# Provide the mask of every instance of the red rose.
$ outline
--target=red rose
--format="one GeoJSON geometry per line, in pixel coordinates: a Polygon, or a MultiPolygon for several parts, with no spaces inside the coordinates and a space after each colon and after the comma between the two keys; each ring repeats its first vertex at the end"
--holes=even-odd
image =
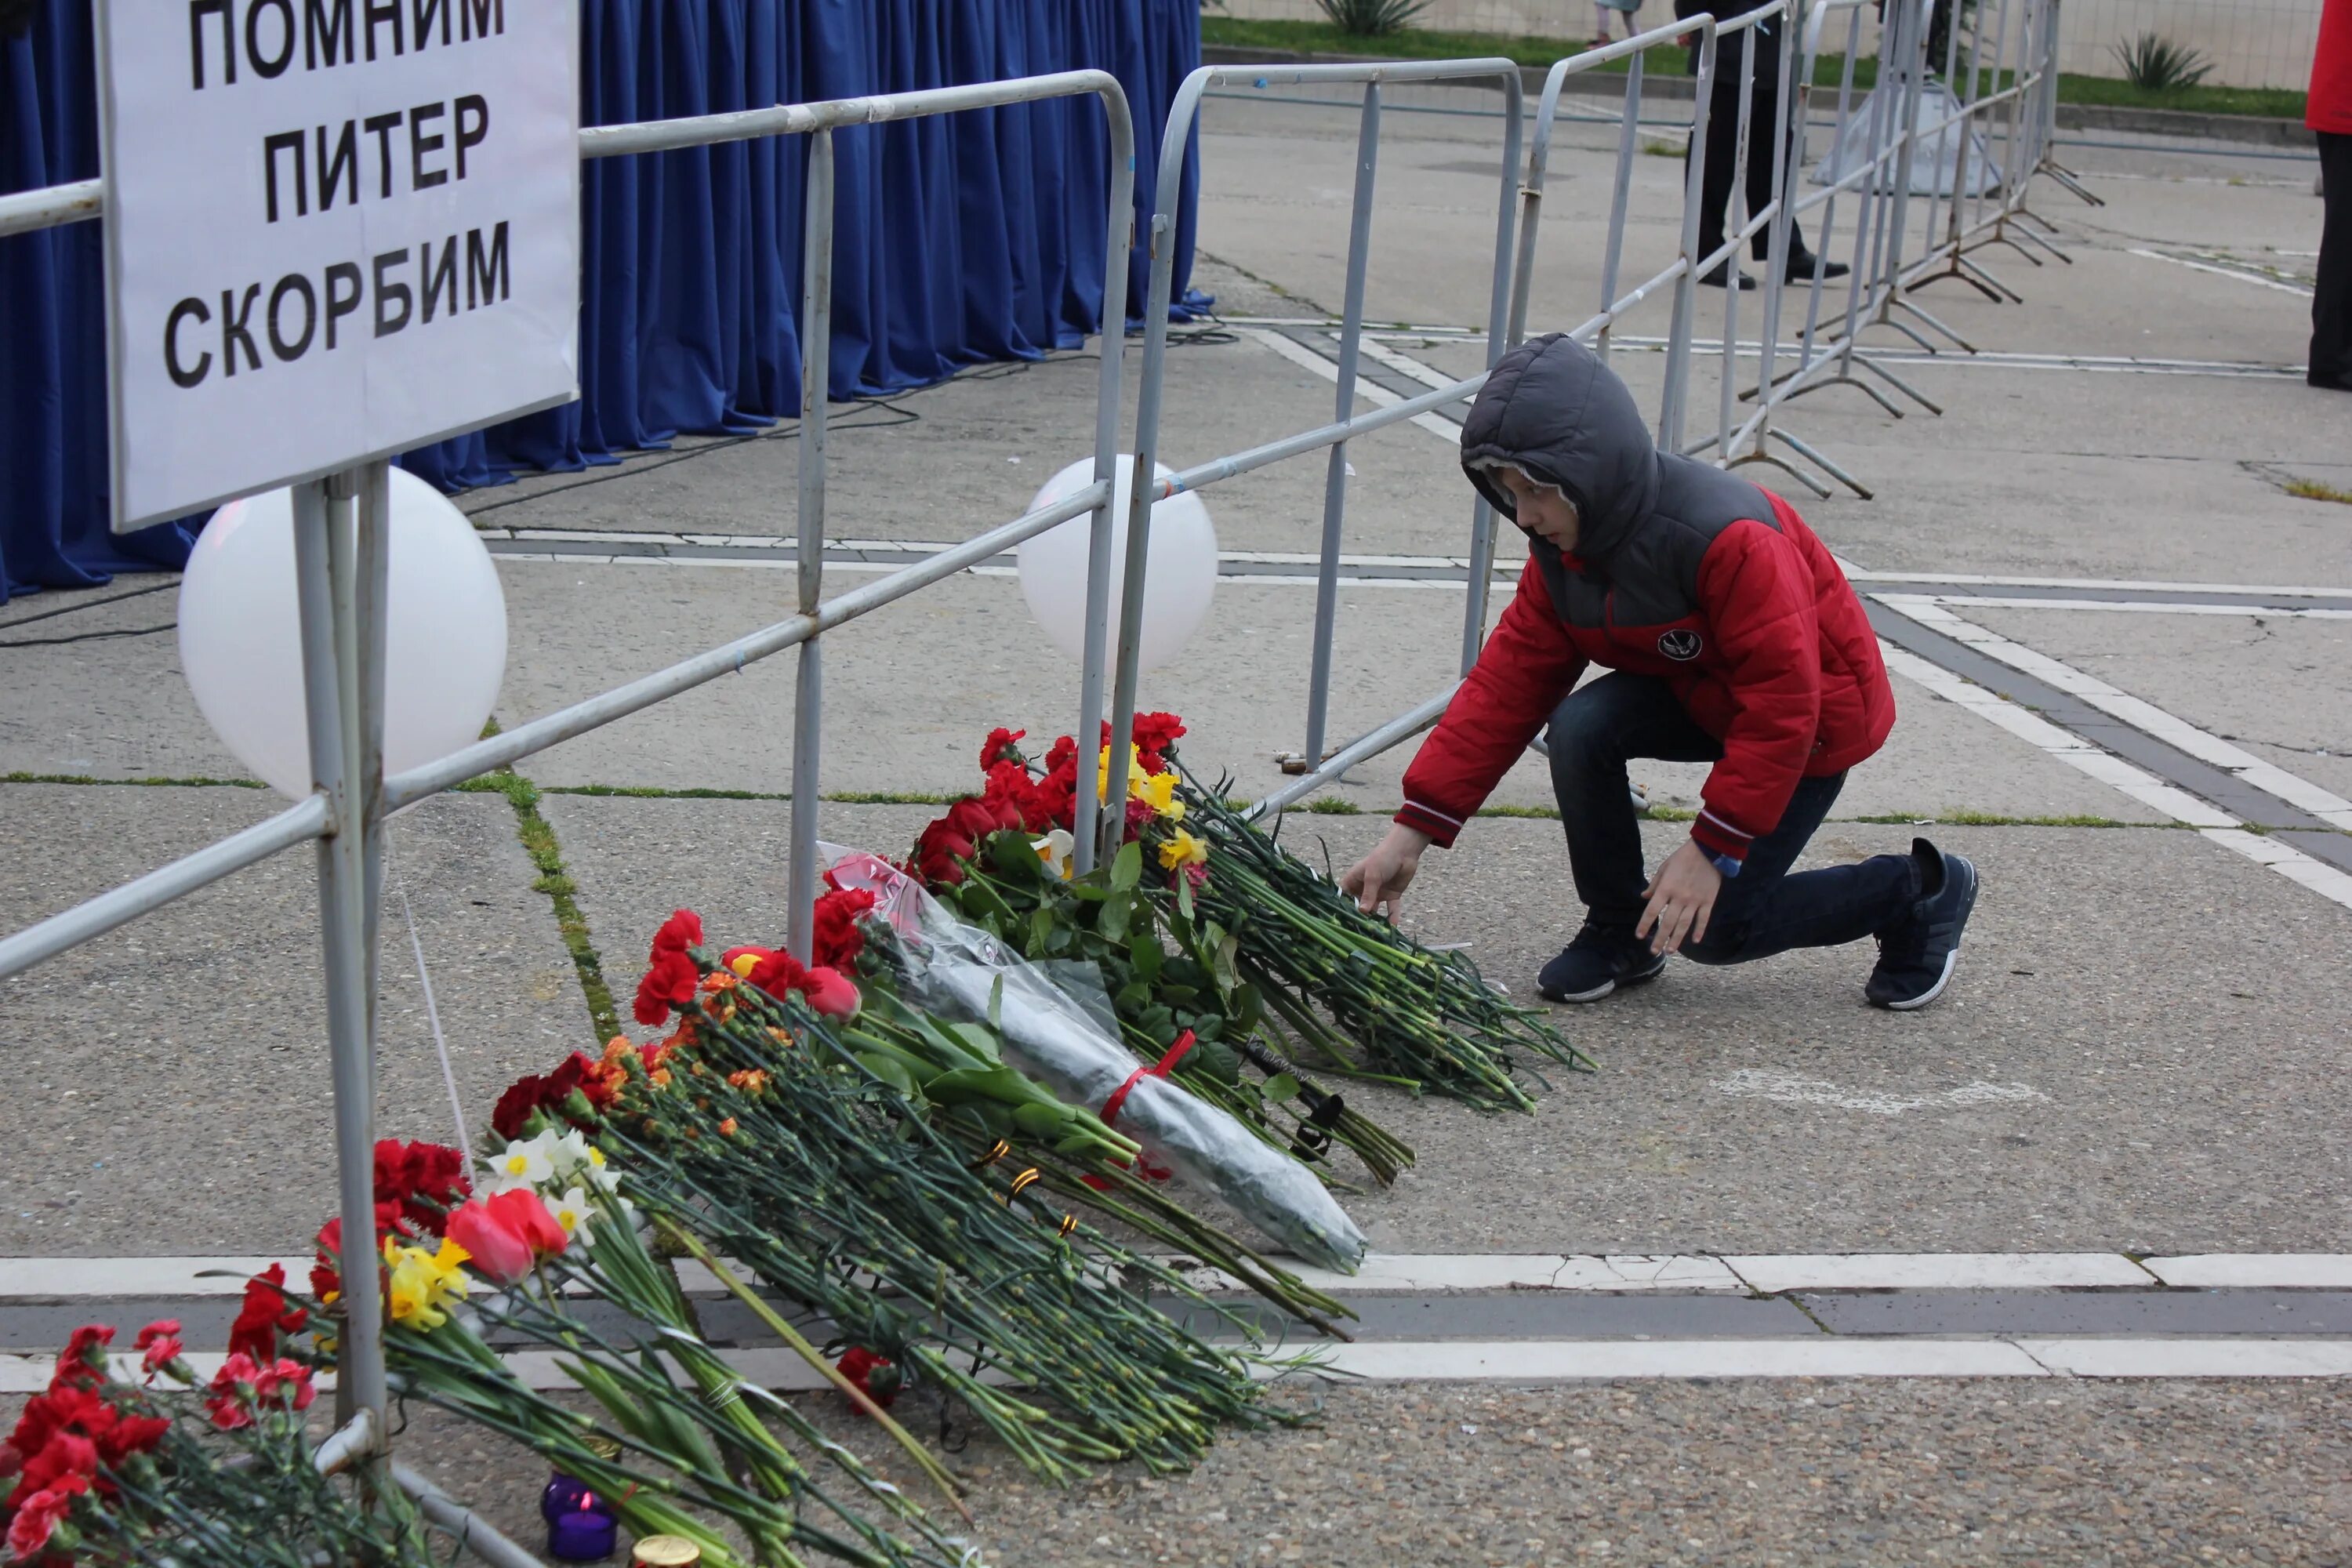
{"type": "Polygon", "coordinates": [[[1001,762],[1009,761],[1017,764],[1024,763],[1025,760],[1016,745],[1025,736],[1026,731],[1015,731],[999,727],[990,732],[981,751],[979,766],[984,774],[1001,762]]]}
{"type": "Polygon", "coordinates": [[[228,1335],[227,1349],[233,1355],[241,1352],[259,1363],[276,1359],[278,1333],[299,1333],[308,1320],[304,1310],[291,1307],[281,1290],[286,1279],[283,1265],[273,1263],[267,1271],[248,1281],[241,1309],[228,1335]]]}
{"type": "Polygon", "coordinates": [[[88,1491],[90,1484],[85,1477],[75,1475],[62,1478],[58,1485],[29,1496],[19,1508],[6,1531],[5,1544],[14,1560],[30,1563],[45,1551],[58,1527],[69,1514],[72,1499],[88,1491]]]}
{"type": "Polygon", "coordinates": [[[815,901],[811,956],[818,965],[847,970],[852,967],[866,943],[859,921],[875,908],[877,900],[875,894],[866,889],[835,889],[815,901]]]}
{"type": "Polygon", "coordinates": [[[652,943],[652,953],[656,956],[666,952],[683,952],[688,948],[702,945],[704,939],[703,928],[698,913],[690,910],[679,909],[657,930],[652,943]]]}
{"type": "Polygon", "coordinates": [[[633,1012],[638,1022],[650,1026],[666,1023],[672,1011],[690,1005],[700,981],[700,972],[694,960],[681,951],[657,952],[636,994],[633,1012]]]}

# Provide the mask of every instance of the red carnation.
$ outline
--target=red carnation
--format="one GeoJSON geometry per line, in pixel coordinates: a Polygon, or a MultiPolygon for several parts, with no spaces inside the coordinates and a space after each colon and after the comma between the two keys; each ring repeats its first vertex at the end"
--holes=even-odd
{"type": "Polygon", "coordinates": [[[1148,773],[1157,773],[1166,771],[1165,754],[1186,731],[1185,724],[1177,715],[1164,712],[1135,713],[1131,727],[1131,738],[1138,750],[1139,763],[1148,773]]]}
{"type": "Polygon", "coordinates": [[[701,945],[704,940],[702,924],[698,914],[691,910],[678,909],[657,930],[652,943],[652,952],[656,956],[665,952],[683,952],[688,948],[701,945]]]}
{"type": "MultiPolygon", "coordinates": [[[[91,1438],[76,1431],[61,1430],[51,1435],[40,1449],[26,1458],[18,1483],[9,1498],[9,1507],[20,1507],[36,1494],[57,1486],[65,1477],[75,1476],[95,1479],[100,1458],[97,1445],[91,1438]]],[[[105,1410],[110,1426],[112,1415],[110,1408],[100,1407],[105,1410]]]]}
{"type": "Polygon", "coordinates": [[[281,1289],[285,1283],[284,1265],[274,1263],[261,1275],[248,1280],[242,1307],[228,1336],[227,1348],[232,1355],[242,1352],[264,1363],[276,1360],[278,1333],[299,1333],[308,1321],[304,1310],[291,1307],[281,1289]]]}
{"type": "MultiPolygon", "coordinates": [[[[1077,748],[1074,736],[1064,735],[1057,738],[1049,749],[1045,759],[1045,765],[1049,775],[1075,766],[1077,748]]],[[[1105,726],[1105,740],[1108,741],[1108,726],[1105,726]]]]}
{"type": "Polygon", "coordinates": [[[990,732],[981,751],[980,766],[982,773],[987,773],[999,763],[1007,761],[1019,764],[1026,763],[1016,743],[1025,737],[1026,731],[1015,731],[999,727],[990,732]]]}
{"type": "Polygon", "coordinates": [[[462,1202],[470,1190],[462,1154],[456,1149],[429,1142],[384,1140],[376,1144],[373,1178],[379,1232],[397,1231],[406,1235],[441,1235],[446,1211],[462,1202]]]}
{"type": "Polygon", "coordinates": [[[604,1083],[595,1062],[575,1050],[547,1075],[527,1075],[503,1091],[494,1109],[491,1123],[494,1132],[510,1141],[522,1138],[531,1116],[541,1110],[566,1121],[564,1109],[574,1090],[581,1092],[593,1108],[610,1102],[614,1091],[604,1083]]]}
{"type": "Polygon", "coordinates": [[[672,1011],[690,1005],[700,980],[700,972],[694,960],[682,951],[657,951],[652,965],[639,986],[632,1012],[639,1023],[651,1026],[666,1023],[672,1011]]]}
{"type": "Polygon", "coordinates": [[[234,1430],[252,1425],[251,1400],[262,1373],[254,1359],[242,1352],[234,1352],[228,1355],[206,1390],[206,1408],[215,1426],[222,1430],[234,1430]]]}
{"type": "Polygon", "coordinates": [[[9,1523],[4,1542],[14,1560],[32,1563],[46,1551],[58,1526],[67,1520],[73,1498],[89,1490],[89,1478],[77,1474],[61,1478],[58,1485],[28,1496],[9,1523]]]}
{"type": "Polygon", "coordinates": [[[110,1468],[117,1468],[132,1455],[153,1451],[170,1428],[171,1419],[162,1416],[123,1416],[112,1422],[96,1439],[101,1462],[110,1468]]]}
{"type": "Polygon", "coordinates": [[[51,1386],[89,1386],[102,1381],[105,1367],[104,1348],[111,1342],[115,1331],[107,1325],[88,1324],[76,1328],[57,1361],[51,1386]]]}
{"type": "Polygon", "coordinates": [[[835,888],[814,902],[812,956],[816,965],[845,970],[852,968],[866,944],[859,921],[877,904],[876,895],[868,889],[835,888]]]}
{"type": "Polygon", "coordinates": [[[862,1346],[853,1346],[843,1353],[836,1364],[845,1380],[864,1394],[877,1406],[887,1408],[894,1404],[901,1384],[901,1376],[892,1362],[862,1346]]]}

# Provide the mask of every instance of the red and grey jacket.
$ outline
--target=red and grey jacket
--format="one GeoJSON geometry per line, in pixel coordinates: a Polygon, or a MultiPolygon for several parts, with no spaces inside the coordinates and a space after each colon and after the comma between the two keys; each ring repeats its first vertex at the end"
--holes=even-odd
{"type": "Polygon", "coordinates": [[[1877,751],[1895,722],[1893,693],[1866,615],[1829,552],[1786,501],[1721,468],[1656,450],[1630,393],[1598,358],[1562,334],[1526,342],[1502,358],[1475,403],[1462,434],[1463,464],[1472,481],[1506,517],[1515,516],[1513,499],[1489,470],[1499,462],[1560,488],[1580,514],[1578,552],[1570,556],[1535,538],[1519,584],[1472,671],[1404,776],[1405,805],[1394,819],[1448,846],[1576,684],[1587,663],[1664,679],[1695,721],[1722,742],[1723,753],[1706,780],[1692,836],[1725,868],[1735,872],[1751,843],[1776,827],[1801,777],[1840,773],[1877,751]]]}

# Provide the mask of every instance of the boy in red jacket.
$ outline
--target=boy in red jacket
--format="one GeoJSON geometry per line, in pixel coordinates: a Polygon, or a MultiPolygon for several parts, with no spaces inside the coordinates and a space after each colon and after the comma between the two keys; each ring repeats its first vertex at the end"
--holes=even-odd
{"type": "Polygon", "coordinates": [[[1880,748],[1895,721],[1893,694],[1865,613],[1830,553],[1787,503],[1727,471],[1656,449],[1629,392],[1595,356],[1564,334],[1524,342],[1499,361],[1465,424],[1461,457],[1469,479],[1530,539],[1520,584],[1470,675],[1404,777],[1406,802],[1383,842],[1340,879],[1363,910],[1392,913],[1430,843],[1447,846],[1547,721],[1551,767],[1584,922],[1575,939],[1542,970],[1538,989],[1553,1002],[1592,1002],[1659,974],[1670,952],[1712,964],[1876,937],[1880,957],[1864,992],[1872,1004],[1904,1011],[1927,1005],[1946,989],[1979,882],[1972,863],[1918,838],[1909,853],[1791,875],[1789,868],[1834,803],[1848,770],[1880,748]],[[1647,878],[1625,770],[1631,757],[1714,763],[1690,837],[1647,878]],[[1614,672],[1578,688],[1588,663],[1614,672]]]}

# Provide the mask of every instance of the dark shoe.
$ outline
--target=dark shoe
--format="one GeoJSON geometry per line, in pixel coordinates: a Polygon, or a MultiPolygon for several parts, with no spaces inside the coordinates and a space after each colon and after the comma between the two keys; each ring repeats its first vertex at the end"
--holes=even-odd
{"type": "Polygon", "coordinates": [[[1784,280],[1789,283],[1801,283],[1812,281],[1817,277],[1823,280],[1832,280],[1848,276],[1850,268],[1847,264],[1832,261],[1824,261],[1815,254],[1808,252],[1790,258],[1784,272],[1784,280]]]}
{"type": "Polygon", "coordinates": [[[1538,994],[1554,1003],[1591,1003],[1604,998],[1621,987],[1640,984],[1655,978],[1664,968],[1665,955],[1653,952],[1647,943],[1635,938],[1629,927],[1602,926],[1588,922],[1568,946],[1543,967],[1538,979],[1538,994]]]}
{"type": "Polygon", "coordinates": [[[1922,894],[1897,922],[1877,935],[1881,956],[1866,985],[1865,996],[1872,1005],[1905,1012],[1924,1007],[1942,994],[1954,972],[1962,934],[1979,890],[1979,879],[1972,863],[1965,858],[1945,854],[1924,839],[1915,839],[1912,852],[1922,870],[1922,894]]]}
{"type": "Polygon", "coordinates": [[[2321,389],[2352,392],[2352,376],[2339,377],[2326,377],[2315,373],[2307,373],[2307,385],[2321,389]]]}
{"type": "MultiPolygon", "coordinates": [[[[1717,288],[1727,287],[1728,263],[1724,263],[1700,277],[1698,280],[1702,285],[1717,288]]],[[[1758,287],[1756,280],[1750,276],[1743,272],[1738,275],[1737,287],[1742,291],[1754,291],[1758,287]]]]}

